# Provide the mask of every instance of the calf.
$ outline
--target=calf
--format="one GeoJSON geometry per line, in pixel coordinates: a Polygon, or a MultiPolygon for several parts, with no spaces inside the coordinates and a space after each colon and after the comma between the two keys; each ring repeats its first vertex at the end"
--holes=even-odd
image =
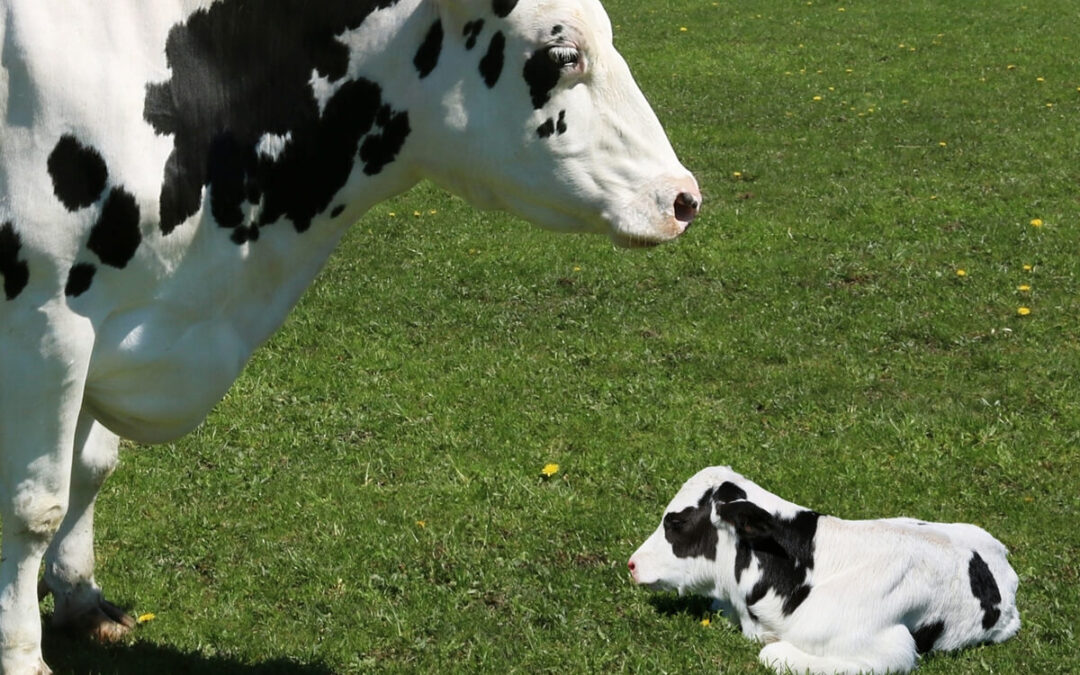
{"type": "Polygon", "coordinates": [[[1015,601],[1018,577],[1007,561],[1005,546],[981,528],[965,523],[932,523],[906,518],[851,521],[820,514],[779,498],[726,467],[710,467],[690,478],[667,507],[660,526],[633,555],[628,564],[634,582],[652,589],[706,595],[716,599],[723,613],[739,623],[744,634],[766,644],[758,658],[778,672],[816,673],[907,672],[916,666],[917,655],[933,650],[953,650],[982,643],[1004,641],[1018,632],[1020,621],[1015,601]]]}

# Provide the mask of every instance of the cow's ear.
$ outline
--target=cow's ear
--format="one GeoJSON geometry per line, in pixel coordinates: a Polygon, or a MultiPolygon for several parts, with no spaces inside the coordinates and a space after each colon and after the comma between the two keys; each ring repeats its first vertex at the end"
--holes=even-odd
{"type": "Polygon", "coordinates": [[[752,502],[742,500],[718,504],[717,511],[721,520],[733,526],[738,536],[750,540],[758,540],[772,537],[775,531],[776,523],[774,516],[752,502]]]}

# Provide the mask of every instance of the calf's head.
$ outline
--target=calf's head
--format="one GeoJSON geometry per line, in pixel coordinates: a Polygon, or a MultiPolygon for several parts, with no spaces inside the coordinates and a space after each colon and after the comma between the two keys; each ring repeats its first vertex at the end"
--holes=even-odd
{"type": "Polygon", "coordinates": [[[702,199],[695,179],[678,161],[658,120],[613,45],[610,21],[597,0],[437,0],[438,15],[415,62],[422,75],[413,94],[432,103],[412,109],[415,120],[421,107],[428,118],[413,124],[420,173],[478,206],[506,210],[551,230],[607,233],[618,246],[643,246],[665,242],[682,234],[697,214],[702,199]]]}
{"type": "Polygon", "coordinates": [[[778,594],[791,599],[792,610],[809,590],[803,588],[807,570],[813,568],[813,540],[818,515],[773,495],[727,467],[711,467],[701,471],[687,481],[666,508],[660,525],[630,558],[628,565],[634,582],[656,590],[673,590],[722,598],[731,597],[741,581],[761,581],[759,591],[771,588],[778,594]],[[756,573],[742,576],[751,566],[752,559],[756,560],[756,573]]]}

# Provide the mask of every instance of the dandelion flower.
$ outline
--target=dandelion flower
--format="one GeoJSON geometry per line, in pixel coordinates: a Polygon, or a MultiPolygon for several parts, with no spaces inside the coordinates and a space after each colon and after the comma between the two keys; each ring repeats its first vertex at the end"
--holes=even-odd
{"type": "Polygon", "coordinates": [[[822,99],[824,98],[820,95],[815,95],[812,100],[816,102],[824,100],[822,99]]]}
{"type": "Polygon", "coordinates": [[[555,463],[547,463],[541,471],[541,475],[546,478],[550,478],[556,474],[559,470],[559,465],[555,463]]]}
{"type": "Polygon", "coordinates": [[[151,613],[144,613],[139,616],[136,620],[138,624],[143,624],[152,621],[156,618],[155,614],[151,613]]]}
{"type": "Polygon", "coordinates": [[[1040,83],[1045,82],[1045,78],[1040,76],[1038,77],[1036,77],[1036,81],[1040,83]]]}
{"type": "Polygon", "coordinates": [[[939,144],[940,147],[945,147],[947,146],[947,142],[945,141],[940,141],[939,144]]]}
{"type": "Polygon", "coordinates": [[[1021,292],[1028,292],[1031,290],[1031,286],[1026,284],[1022,284],[1017,287],[1017,290],[1021,292]]]}
{"type": "Polygon", "coordinates": [[[702,627],[707,627],[709,626],[711,622],[709,618],[707,617],[702,619],[700,623],[702,627]]]}
{"type": "Polygon", "coordinates": [[[1036,227],[1040,227],[1044,224],[1043,223],[1042,219],[1038,218],[1037,218],[1030,220],[1030,225],[1036,227]]]}
{"type": "Polygon", "coordinates": [[[417,520],[415,525],[421,529],[427,528],[426,527],[426,521],[422,520],[417,520]]]}
{"type": "Polygon", "coordinates": [[[1033,269],[1031,264],[1024,264],[1022,267],[1023,271],[1029,272],[1033,269]]]}
{"type": "Polygon", "coordinates": [[[1022,306],[1017,309],[1017,314],[1020,316],[1028,316],[1031,312],[1030,308],[1022,306]]]}
{"type": "Polygon", "coordinates": [[[956,276],[959,277],[963,277],[967,275],[967,274],[966,270],[962,269],[957,269],[956,272],[956,276]]]}
{"type": "Polygon", "coordinates": [[[680,32],[687,32],[688,30],[688,28],[684,26],[683,26],[679,28],[680,32]]]}

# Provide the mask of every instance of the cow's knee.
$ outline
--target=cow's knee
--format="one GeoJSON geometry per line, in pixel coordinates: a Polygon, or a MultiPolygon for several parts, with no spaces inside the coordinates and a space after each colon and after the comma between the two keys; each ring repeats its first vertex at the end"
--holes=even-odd
{"type": "Polygon", "coordinates": [[[68,504],[67,495],[32,484],[22,484],[16,491],[4,524],[6,537],[9,533],[17,536],[21,535],[29,539],[48,542],[59,528],[67,512],[68,504]]]}

